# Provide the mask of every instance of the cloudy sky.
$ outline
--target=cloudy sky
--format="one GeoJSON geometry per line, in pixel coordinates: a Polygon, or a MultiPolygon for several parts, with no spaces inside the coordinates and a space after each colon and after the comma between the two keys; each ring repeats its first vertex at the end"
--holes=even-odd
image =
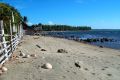
{"type": "Polygon", "coordinates": [[[20,11],[23,16],[27,16],[30,24],[38,23],[49,24],[59,24],[76,25],[83,25],[92,26],[92,28],[97,29],[120,29],[120,0],[0,0],[0,2],[5,2],[10,4],[14,6],[20,11]]]}

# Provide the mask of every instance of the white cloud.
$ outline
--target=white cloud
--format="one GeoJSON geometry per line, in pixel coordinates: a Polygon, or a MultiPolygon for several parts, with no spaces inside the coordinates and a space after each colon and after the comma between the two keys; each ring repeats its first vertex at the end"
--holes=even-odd
{"type": "Polygon", "coordinates": [[[51,25],[55,24],[51,21],[48,21],[49,26],[50,25],[51,25]]]}

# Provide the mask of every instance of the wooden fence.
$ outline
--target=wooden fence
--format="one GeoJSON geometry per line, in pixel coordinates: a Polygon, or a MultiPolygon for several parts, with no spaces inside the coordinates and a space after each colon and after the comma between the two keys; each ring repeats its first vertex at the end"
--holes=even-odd
{"type": "Polygon", "coordinates": [[[1,45],[0,48],[0,64],[4,64],[11,56],[13,52],[16,48],[20,41],[22,36],[23,36],[22,32],[22,28],[20,27],[19,26],[19,30],[15,35],[11,34],[14,33],[12,31],[12,27],[10,24],[10,34],[7,34],[7,36],[4,32],[4,30],[3,21],[0,21],[0,26],[1,30],[0,28],[1,35],[0,33],[1,40],[0,45],[1,45]],[[5,37],[8,36],[10,37],[10,40],[8,41],[6,41],[5,37]]]}

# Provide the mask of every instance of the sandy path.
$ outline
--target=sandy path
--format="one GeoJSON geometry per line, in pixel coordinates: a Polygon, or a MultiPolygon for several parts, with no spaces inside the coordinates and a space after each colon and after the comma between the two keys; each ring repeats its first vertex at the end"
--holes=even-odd
{"type": "Polygon", "coordinates": [[[17,60],[7,63],[6,66],[8,68],[8,72],[7,72],[0,76],[0,80],[120,80],[120,51],[106,48],[101,48],[85,44],[67,40],[63,39],[48,37],[43,37],[29,36],[25,36],[18,48],[14,53],[17,55],[19,55],[19,51],[21,51],[25,53],[26,54],[36,54],[37,56],[37,58],[29,58],[23,59],[25,58],[19,58],[19,60],[17,60]],[[47,62],[51,63],[53,67],[53,69],[49,70],[41,68],[42,65],[47,62]],[[76,67],[75,64],[76,61],[80,61],[84,63],[82,65],[81,63],[81,68],[76,67]],[[64,49],[68,51],[68,53],[57,53],[58,48],[59,49],[64,49]],[[39,45],[42,47],[40,48],[39,48],[35,45],[39,45]],[[48,51],[41,51],[41,49],[45,49],[48,51]]]}

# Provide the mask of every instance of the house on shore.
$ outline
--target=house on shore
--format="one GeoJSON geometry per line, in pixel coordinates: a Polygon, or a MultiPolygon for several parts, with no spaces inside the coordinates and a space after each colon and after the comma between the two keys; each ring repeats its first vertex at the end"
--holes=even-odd
{"type": "Polygon", "coordinates": [[[26,35],[39,35],[42,31],[42,26],[38,27],[34,26],[33,28],[33,26],[29,26],[26,24],[24,24],[24,28],[23,28],[25,32],[26,35]]]}

